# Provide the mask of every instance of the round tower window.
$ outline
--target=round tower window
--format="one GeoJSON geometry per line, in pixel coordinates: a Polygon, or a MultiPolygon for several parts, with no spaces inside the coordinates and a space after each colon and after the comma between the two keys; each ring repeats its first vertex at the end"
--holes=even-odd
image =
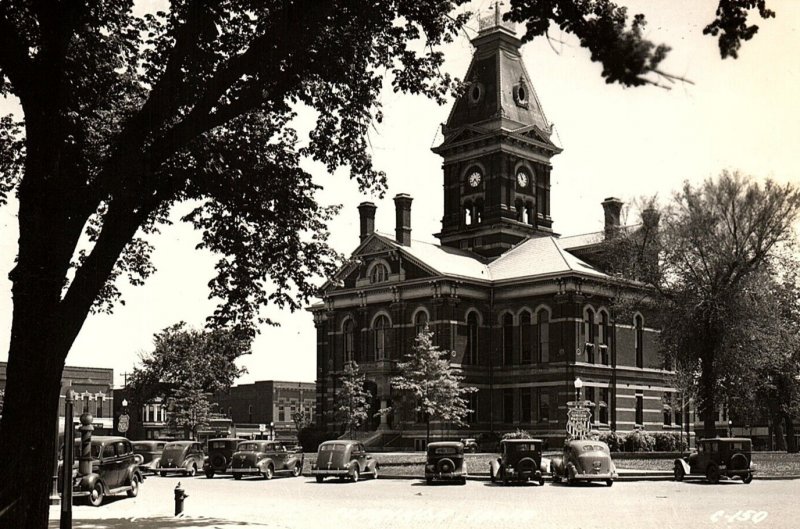
{"type": "Polygon", "coordinates": [[[527,95],[528,97],[527,90],[525,84],[521,81],[518,85],[514,86],[513,93],[514,100],[517,105],[527,108],[528,102],[527,95]]]}
{"type": "Polygon", "coordinates": [[[483,89],[480,83],[473,83],[469,91],[470,102],[474,104],[480,101],[482,97],[483,93],[483,89]]]}

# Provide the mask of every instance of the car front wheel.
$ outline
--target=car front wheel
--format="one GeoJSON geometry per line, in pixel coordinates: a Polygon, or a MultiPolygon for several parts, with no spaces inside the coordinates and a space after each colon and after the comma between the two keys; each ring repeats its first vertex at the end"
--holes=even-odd
{"type": "Polygon", "coordinates": [[[90,493],[87,497],[89,504],[95,507],[101,506],[104,500],[104,495],[102,483],[101,484],[99,481],[94,484],[90,493]]]}
{"type": "Polygon", "coordinates": [[[273,465],[268,465],[263,473],[263,475],[264,479],[269,480],[273,479],[274,474],[274,470],[272,466],[273,465]]]}
{"type": "Polygon", "coordinates": [[[195,475],[197,469],[195,465],[192,465],[187,469],[186,474],[191,477],[195,475]]]}
{"type": "Polygon", "coordinates": [[[744,484],[748,484],[752,482],[753,478],[753,474],[750,472],[749,472],[741,478],[744,484]]]}
{"type": "Polygon", "coordinates": [[[357,482],[358,482],[360,476],[358,468],[355,468],[352,473],[351,478],[354,483],[357,482]]]}
{"type": "Polygon", "coordinates": [[[706,472],[706,477],[709,482],[713,484],[717,484],[720,480],[720,476],[719,469],[717,465],[712,463],[707,467],[706,472]]]}
{"type": "Polygon", "coordinates": [[[294,467],[292,471],[292,475],[293,477],[297,477],[301,475],[302,471],[302,467],[300,463],[297,463],[294,467]]]}
{"type": "Polygon", "coordinates": [[[674,480],[679,482],[684,480],[685,474],[683,467],[680,463],[676,463],[674,469],[674,480]]]}
{"type": "Polygon", "coordinates": [[[241,480],[242,476],[242,475],[237,473],[233,475],[233,476],[235,480],[241,480]]]}
{"type": "Polygon", "coordinates": [[[210,478],[209,479],[213,478],[215,474],[213,470],[206,470],[205,473],[206,478],[210,478]]]}
{"type": "Polygon", "coordinates": [[[139,492],[139,479],[136,475],[131,478],[130,488],[127,492],[127,496],[133,498],[137,496],[139,492]]]}
{"type": "Polygon", "coordinates": [[[320,475],[317,475],[316,478],[316,482],[318,483],[322,483],[324,479],[324,476],[320,475]]]}
{"type": "Polygon", "coordinates": [[[606,485],[609,487],[613,486],[614,481],[612,480],[614,479],[607,479],[606,481],[606,485]]]}

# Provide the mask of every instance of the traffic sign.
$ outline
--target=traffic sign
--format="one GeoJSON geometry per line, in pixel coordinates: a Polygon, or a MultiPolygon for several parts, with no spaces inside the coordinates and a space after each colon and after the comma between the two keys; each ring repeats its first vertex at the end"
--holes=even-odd
{"type": "Polygon", "coordinates": [[[129,428],[130,416],[127,414],[121,414],[118,420],[118,424],[117,428],[120,433],[126,433],[129,428]]]}
{"type": "Polygon", "coordinates": [[[266,424],[259,424],[259,431],[262,433],[266,432],[267,426],[266,428],[266,424]]]}

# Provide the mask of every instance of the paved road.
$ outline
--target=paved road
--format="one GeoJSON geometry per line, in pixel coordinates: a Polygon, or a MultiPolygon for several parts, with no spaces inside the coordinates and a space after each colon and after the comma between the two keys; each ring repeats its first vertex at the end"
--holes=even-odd
{"type": "MultiPolygon", "coordinates": [[[[424,529],[451,528],[549,527],[556,528],[710,528],[800,528],[800,481],[755,481],[749,485],[733,482],[715,486],[702,483],[648,482],[620,482],[609,488],[600,484],[571,487],[553,484],[504,487],[480,481],[469,481],[466,486],[450,485],[427,486],[417,481],[384,479],[342,483],[332,480],[319,485],[309,478],[276,478],[271,481],[248,479],[235,481],[227,477],[207,478],[150,477],[143,484],[139,498],[114,500],[99,508],[75,505],[73,515],[75,529],[236,528],[396,528],[424,529]],[[180,480],[187,493],[185,518],[173,518],[173,489],[180,480]],[[737,512],[748,521],[734,519],[737,512]]],[[[58,527],[58,506],[51,509],[51,528],[58,527]]]]}

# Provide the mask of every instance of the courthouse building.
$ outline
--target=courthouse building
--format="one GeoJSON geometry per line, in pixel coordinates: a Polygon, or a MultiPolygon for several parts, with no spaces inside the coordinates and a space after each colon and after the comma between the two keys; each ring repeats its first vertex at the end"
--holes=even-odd
{"type": "MultiPolygon", "coordinates": [[[[596,429],[626,432],[637,428],[678,431],[681,420],[671,379],[674,373],[666,369],[658,350],[654,317],[645,311],[618,318],[610,306],[612,277],[592,264],[605,239],[618,229],[622,201],[609,197],[596,212],[605,216],[606,229],[602,232],[562,238],[553,229],[559,212],[550,210],[552,159],[562,150],[551,141],[551,128],[520,54],[521,41],[506,24],[482,21],[480,34],[473,40],[474,55],[466,75],[467,90],[454,104],[443,130],[443,142],[432,150],[443,158],[443,217],[437,245],[412,238],[412,197],[403,193],[395,196],[396,223],[394,236],[376,231],[374,203],[360,204],[360,242],[348,264],[325,285],[322,301],[312,307],[317,335],[316,424],[337,431],[333,405],[344,363],[356,360],[373,396],[372,411],[391,406],[396,394],[389,384],[398,363],[411,348],[415,335],[428,324],[439,347],[456,352],[452,362],[478,391],[470,395],[469,429],[458,429],[435,424],[431,432],[449,438],[472,437],[485,432],[503,433],[520,427],[555,444],[565,436],[567,402],[575,399],[575,378],[583,381],[582,398],[594,402],[592,421],[596,429]]],[[[426,425],[417,418],[388,415],[371,421],[367,442],[374,445],[406,446],[425,437],[426,425]]],[[[657,215],[644,216],[655,227],[657,215]]]]}

